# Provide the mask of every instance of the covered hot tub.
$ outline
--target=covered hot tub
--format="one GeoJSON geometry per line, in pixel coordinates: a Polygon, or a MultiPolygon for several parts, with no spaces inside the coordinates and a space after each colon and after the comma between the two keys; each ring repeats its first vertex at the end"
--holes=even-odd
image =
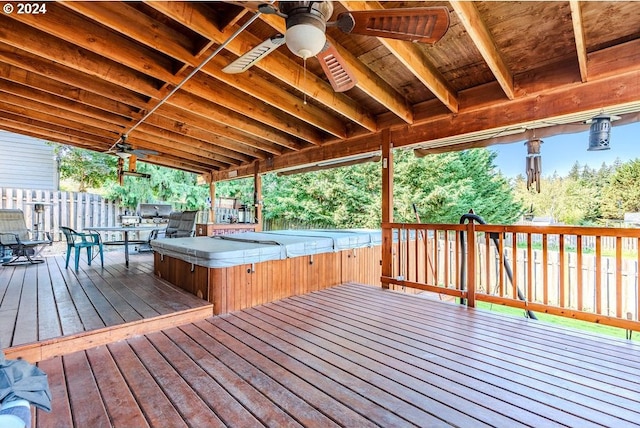
{"type": "Polygon", "coordinates": [[[249,232],[222,236],[152,240],[155,273],[173,284],[213,303],[215,314],[221,314],[261,304],[295,295],[303,294],[351,281],[379,284],[380,272],[380,246],[375,247],[368,231],[285,230],[269,232],[249,232]]]}

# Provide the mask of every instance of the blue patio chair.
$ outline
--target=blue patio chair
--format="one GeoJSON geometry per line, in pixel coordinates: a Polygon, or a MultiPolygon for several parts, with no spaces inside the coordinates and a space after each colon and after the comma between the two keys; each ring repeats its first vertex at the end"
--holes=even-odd
{"type": "Polygon", "coordinates": [[[103,245],[99,233],[80,233],[68,227],[61,226],[60,228],[64,234],[67,242],[67,251],[65,268],[68,268],[69,261],[72,249],[75,249],[75,269],[77,272],[79,265],[80,253],[83,247],[87,249],[87,261],[90,266],[92,261],[99,253],[102,267],[104,267],[103,245]],[[98,253],[92,255],[93,247],[98,247],[98,253]]]}

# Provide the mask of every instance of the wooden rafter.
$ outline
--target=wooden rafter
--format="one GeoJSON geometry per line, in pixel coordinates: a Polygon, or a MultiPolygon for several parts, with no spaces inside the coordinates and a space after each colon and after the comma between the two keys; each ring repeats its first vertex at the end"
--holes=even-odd
{"type": "MultiPolygon", "coordinates": [[[[458,112],[458,104],[457,95],[444,78],[438,71],[424,56],[418,48],[410,43],[402,41],[382,38],[377,39],[417,78],[452,112],[458,112]]],[[[366,10],[377,10],[384,8],[379,2],[365,1],[342,1],[342,3],[347,10],[355,11],[366,10]]]]}
{"type": "Polygon", "coordinates": [[[587,54],[585,37],[581,11],[580,1],[576,0],[570,0],[571,15],[574,33],[576,48],[576,52],[579,65],[581,78],[582,82],[586,82],[588,78],[587,59],[587,54]]]}
{"type": "Polygon", "coordinates": [[[470,34],[471,38],[483,57],[505,93],[509,99],[515,99],[515,94],[512,74],[502,57],[490,33],[479,14],[477,9],[473,2],[465,1],[449,1],[466,30],[470,34]]]}
{"type": "MultiPolygon", "coordinates": [[[[375,131],[377,126],[373,117],[349,98],[341,94],[335,94],[328,83],[312,74],[305,74],[302,66],[276,51],[259,62],[256,66],[311,97],[318,102],[352,120],[370,131],[375,131]]],[[[153,1],[149,3],[150,6],[173,18],[202,35],[213,39],[218,43],[222,43],[227,40],[232,33],[230,28],[222,32],[213,27],[202,10],[203,6],[196,3],[185,3],[153,1]]],[[[242,33],[233,41],[227,45],[227,50],[239,56],[263,41],[248,33],[242,33]]]]}

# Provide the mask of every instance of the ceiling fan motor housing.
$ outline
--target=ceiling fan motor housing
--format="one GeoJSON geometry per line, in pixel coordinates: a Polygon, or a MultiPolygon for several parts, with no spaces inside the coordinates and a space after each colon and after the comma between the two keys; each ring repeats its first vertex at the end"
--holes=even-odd
{"type": "Polygon", "coordinates": [[[280,12],[287,16],[286,21],[287,30],[286,35],[286,43],[289,49],[295,54],[305,59],[316,55],[323,49],[326,42],[326,23],[333,13],[333,7],[332,3],[328,1],[316,2],[305,2],[280,2],[280,12]]]}

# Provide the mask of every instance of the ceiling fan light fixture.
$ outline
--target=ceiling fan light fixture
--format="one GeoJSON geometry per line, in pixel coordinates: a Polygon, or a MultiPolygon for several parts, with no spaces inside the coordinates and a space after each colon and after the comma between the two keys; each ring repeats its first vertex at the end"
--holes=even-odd
{"type": "Polygon", "coordinates": [[[124,151],[119,151],[115,153],[117,156],[123,159],[128,159],[131,155],[131,153],[124,151]]]}
{"type": "Polygon", "coordinates": [[[311,23],[301,23],[288,28],[286,34],[286,43],[291,52],[304,59],[317,55],[323,48],[326,42],[326,38],[324,30],[311,23]]]}

